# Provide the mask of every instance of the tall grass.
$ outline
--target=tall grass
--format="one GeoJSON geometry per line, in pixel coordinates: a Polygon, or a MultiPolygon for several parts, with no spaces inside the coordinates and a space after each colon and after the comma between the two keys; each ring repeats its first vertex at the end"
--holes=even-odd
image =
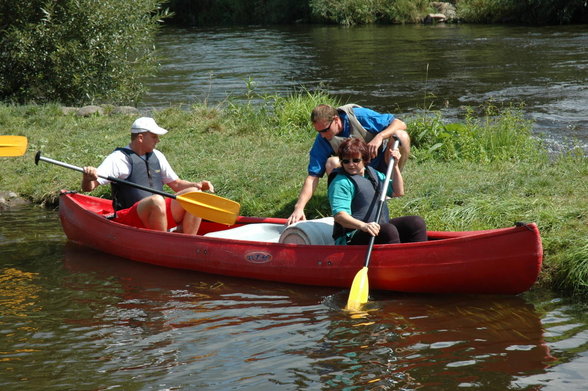
{"type": "Polygon", "coordinates": [[[426,114],[413,120],[411,124],[411,133],[413,145],[419,149],[415,153],[415,157],[419,160],[437,160],[448,161],[463,160],[481,163],[497,161],[512,161],[544,159],[547,155],[539,140],[531,136],[532,123],[524,119],[523,106],[498,107],[491,102],[480,108],[466,108],[465,121],[461,123],[446,123],[437,115],[426,114]]]}
{"type": "Polygon", "coordinates": [[[457,11],[462,19],[470,23],[493,23],[509,21],[513,21],[515,17],[519,17],[520,12],[524,9],[524,2],[519,2],[507,0],[457,0],[456,5],[457,11]]]}
{"type": "MultiPolygon", "coordinates": [[[[587,259],[588,213],[585,200],[588,193],[588,158],[578,151],[550,157],[539,140],[531,135],[531,124],[523,118],[523,107],[497,107],[490,104],[480,109],[468,109],[461,123],[448,123],[437,113],[405,119],[414,142],[410,160],[403,172],[406,184],[406,196],[389,201],[392,215],[418,214],[424,217],[430,230],[472,230],[511,226],[518,221],[536,221],[541,231],[545,253],[543,284],[572,293],[588,294],[588,263],[587,259]]],[[[158,123],[169,130],[158,146],[182,178],[194,180],[207,179],[213,182],[219,195],[239,201],[244,215],[287,217],[291,213],[306,174],[309,150],[316,133],[309,123],[310,110],[318,103],[339,103],[323,92],[300,91],[285,97],[250,95],[250,102],[218,105],[196,104],[190,107],[172,107],[152,113],[158,123]]],[[[0,191],[14,191],[36,203],[54,207],[59,189],[79,190],[81,175],[77,172],[44,163],[34,166],[33,154],[40,149],[47,156],[80,166],[99,164],[114,148],[129,143],[129,127],[136,117],[125,115],[110,115],[83,117],[63,113],[57,105],[32,106],[0,105],[0,133],[28,136],[29,148],[24,157],[1,158],[0,191]]],[[[308,219],[329,215],[325,179],[306,209],[308,219]]],[[[109,198],[110,188],[101,186],[93,194],[109,198]]]]}
{"type": "Polygon", "coordinates": [[[588,18],[588,7],[586,1],[582,0],[532,0],[522,1],[500,0],[457,0],[456,3],[457,12],[462,20],[468,23],[520,23],[542,25],[552,25],[576,23],[580,24],[586,22],[588,18]]]}
{"type": "Polygon", "coordinates": [[[344,0],[340,1],[310,0],[309,4],[313,15],[320,18],[324,21],[335,23],[346,26],[375,23],[379,22],[390,23],[414,23],[421,22],[428,13],[432,12],[432,8],[429,0],[344,0]]]}

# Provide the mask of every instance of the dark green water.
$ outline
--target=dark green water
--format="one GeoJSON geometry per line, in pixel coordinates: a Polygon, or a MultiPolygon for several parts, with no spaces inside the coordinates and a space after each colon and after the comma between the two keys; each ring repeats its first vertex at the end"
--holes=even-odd
{"type": "MultiPolygon", "coordinates": [[[[346,290],[322,289],[243,280],[152,267],[116,258],[67,243],[55,212],[29,207],[0,212],[0,390],[425,390],[566,390],[585,390],[588,379],[588,323],[585,303],[576,303],[550,292],[532,291],[520,296],[448,296],[385,294],[374,292],[366,318],[353,319],[342,311],[348,294],[346,290]]],[[[588,145],[588,29],[584,26],[533,28],[494,26],[375,26],[356,28],[294,26],[270,28],[253,27],[198,30],[166,30],[159,38],[163,67],[159,76],[149,81],[151,90],[143,108],[207,100],[211,104],[247,99],[247,82],[260,94],[287,94],[300,87],[311,89],[321,86],[340,98],[409,117],[429,106],[441,109],[447,118],[460,118],[463,105],[477,105],[492,100],[498,103],[526,102],[526,115],[535,122],[535,130],[556,149],[565,148],[573,137],[588,145]]]]}
{"type": "Polygon", "coordinates": [[[327,26],[250,27],[199,29],[165,29],[158,39],[162,67],[158,76],[148,80],[150,92],[144,103],[145,108],[206,101],[211,104],[224,103],[227,99],[246,100],[249,92],[265,95],[286,95],[300,88],[311,90],[322,88],[345,102],[353,102],[369,107],[398,114],[403,118],[409,118],[426,109],[441,110],[447,120],[458,120],[464,116],[464,106],[476,107],[491,102],[499,105],[524,104],[524,114],[534,122],[535,133],[548,141],[549,147],[556,151],[568,148],[576,142],[588,151],[588,26],[525,27],[477,25],[441,25],[433,26],[407,25],[403,26],[370,26],[350,28],[327,26]]]}
{"type": "Polygon", "coordinates": [[[547,292],[530,292],[520,296],[455,296],[409,295],[373,292],[367,317],[354,319],[342,311],[348,291],[266,283],[152,267],[113,257],[67,243],[55,212],[27,207],[0,213],[0,389],[5,390],[343,390],[584,390],[588,381],[588,324],[585,306],[547,292]]]}

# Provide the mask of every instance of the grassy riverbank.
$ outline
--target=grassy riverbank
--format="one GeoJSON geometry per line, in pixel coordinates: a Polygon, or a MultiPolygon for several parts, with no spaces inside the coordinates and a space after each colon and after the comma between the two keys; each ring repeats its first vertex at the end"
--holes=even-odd
{"type": "MultiPolygon", "coordinates": [[[[539,283],[574,294],[588,294],[588,211],[586,207],[588,188],[588,159],[581,154],[549,157],[539,141],[530,136],[530,124],[524,120],[519,110],[509,108],[500,110],[490,106],[482,113],[470,112],[463,124],[447,124],[437,116],[405,118],[414,141],[413,155],[405,170],[406,196],[389,202],[393,215],[418,214],[424,216],[431,230],[471,230],[511,226],[517,221],[535,221],[541,230],[545,252],[544,269],[539,283]]],[[[218,194],[241,203],[243,215],[287,217],[291,211],[306,173],[307,153],[315,134],[308,121],[310,110],[318,103],[336,103],[332,98],[321,93],[300,93],[286,98],[266,97],[261,103],[227,104],[220,107],[203,104],[189,107],[172,107],[153,114],[159,124],[170,131],[159,145],[181,177],[194,180],[207,179],[214,183],[218,194]]],[[[85,117],[63,114],[58,106],[2,106],[0,110],[0,134],[25,135],[29,140],[29,151],[22,157],[0,157],[3,167],[0,173],[0,191],[14,191],[36,203],[54,208],[59,189],[79,190],[81,175],[77,172],[45,163],[35,166],[34,155],[39,149],[46,156],[80,166],[97,164],[117,146],[127,145],[129,138],[129,128],[136,116],[112,115],[85,117]]],[[[329,215],[324,179],[307,209],[307,218],[329,215]]],[[[108,197],[108,187],[100,187],[94,194],[108,197]]]]}

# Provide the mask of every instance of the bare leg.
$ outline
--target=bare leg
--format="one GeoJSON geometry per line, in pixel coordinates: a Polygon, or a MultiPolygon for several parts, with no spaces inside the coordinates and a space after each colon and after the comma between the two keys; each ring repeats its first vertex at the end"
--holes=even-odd
{"type": "Polygon", "coordinates": [[[338,157],[336,156],[332,156],[330,157],[329,157],[326,163],[326,176],[330,175],[333,170],[337,168],[341,167],[341,164],[338,157]]]}
{"type": "MultiPolygon", "coordinates": [[[[202,219],[189,213],[186,213],[185,209],[174,199],[171,203],[171,210],[174,220],[179,225],[176,232],[180,232],[193,235],[196,235],[200,226],[202,219]]],[[[179,195],[184,194],[190,192],[199,191],[196,187],[184,189],[176,194],[179,195]]]]}
{"type": "MultiPolygon", "coordinates": [[[[399,149],[401,156],[400,161],[397,163],[401,171],[403,169],[409,157],[411,145],[410,138],[409,134],[403,130],[397,130],[394,134],[398,137],[400,141],[400,145],[399,149]]],[[[385,153],[385,159],[388,164],[390,157],[390,150],[395,142],[391,137],[388,143],[388,147],[385,153]]]]}
{"type": "Polygon", "coordinates": [[[154,195],[143,199],[139,203],[137,209],[138,216],[146,227],[150,229],[162,231],[167,231],[166,207],[164,198],[159,195],[154,195]]]}

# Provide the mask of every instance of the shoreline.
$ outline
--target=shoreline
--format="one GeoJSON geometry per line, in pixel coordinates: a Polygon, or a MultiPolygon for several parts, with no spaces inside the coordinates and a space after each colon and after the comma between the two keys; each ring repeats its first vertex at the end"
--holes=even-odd
{"type": "Polygon", "coordinates": [[[32,204],[32,202],[22,197],[14,191],[8,191],[0,190],[0,211],[11,210],[23,206],[32,204]]]}

